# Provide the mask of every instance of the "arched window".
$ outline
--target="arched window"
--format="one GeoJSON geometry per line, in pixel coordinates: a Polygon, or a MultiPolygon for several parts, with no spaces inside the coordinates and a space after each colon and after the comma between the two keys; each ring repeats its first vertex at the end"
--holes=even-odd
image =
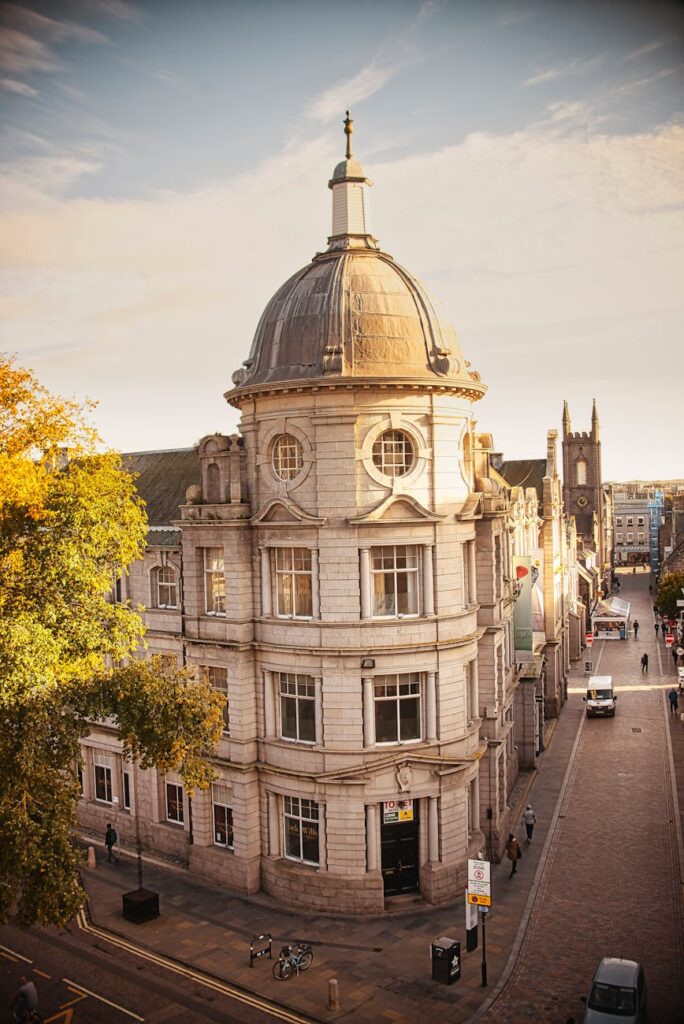
{"type": "Polygon", "coordinates": [[[160,608],[178,608],[178,593],[176,572],[169,566],[164,566],[153,570],[152,594],[154,606],[160,608]]]}
{"type": "Polygon", "coordinates": [[[583,458],[579,458],[576,462],[576,485],[581,486],[586,485],[587,481],[587,461],[583,458]]]}
{"type": "Polygon", "coordinates": [[[220,485],[220,472],[217,463],[211,463],[207,466],[206,473],[206,485],[207,489],[206,500],[209,504],[221,502],[220,485]]]}

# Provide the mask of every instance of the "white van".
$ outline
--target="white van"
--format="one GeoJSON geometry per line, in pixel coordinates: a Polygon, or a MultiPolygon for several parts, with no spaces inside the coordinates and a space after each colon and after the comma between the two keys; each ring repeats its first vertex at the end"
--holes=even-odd
{"type": "Polygon", "coordinates": [[[588,681],[587,694],[583,699],[586,703],[587,716],[615,716],[617,697],[614,692],[612,676],[591,676],[588,681]]]}

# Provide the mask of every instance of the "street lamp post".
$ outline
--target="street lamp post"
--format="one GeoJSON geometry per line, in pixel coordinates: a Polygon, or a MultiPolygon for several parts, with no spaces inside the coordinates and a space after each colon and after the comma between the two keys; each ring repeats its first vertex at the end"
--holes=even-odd
{"type": "Polygon", "coordinates": [[[487,978],[486,942],[486,920],[488,909],[486,906],[482,906],[478,909],[480,910],[482,926],[482,953],[481,976],[481,983],[482,987],[487,987],[488,983],[487,978]]]}

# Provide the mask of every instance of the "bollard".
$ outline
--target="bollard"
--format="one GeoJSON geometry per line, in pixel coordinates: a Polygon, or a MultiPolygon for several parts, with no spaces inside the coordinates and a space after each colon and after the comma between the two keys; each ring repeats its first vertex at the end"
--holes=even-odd
{"type": "Polygon", "coordinates": [[[339,995],[339,987],[337,979],[329,979],[328,986],[328,1009],[332,1011],[339,1010],[340,1008],[339,995]]]}
{"type": "Polygon", "coordinates": [[[89,845],[87,855],[87,864],[88,868],[92,869],[96,869],[96,861],[95,848],[89,845]]]}

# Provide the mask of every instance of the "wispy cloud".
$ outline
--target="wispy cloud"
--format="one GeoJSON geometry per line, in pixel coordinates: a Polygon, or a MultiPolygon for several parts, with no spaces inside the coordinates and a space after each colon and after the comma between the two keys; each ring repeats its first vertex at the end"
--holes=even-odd
{"type": "Polygon", "coordinates": [[[533,8],[512,8],[498,16],[495,23],[499,27],[506,27],[517,24],[528,19],[533,13],[533,8]]]}
{"type": "Polygon", "coordinates": [[[32,97],[38,95],[37,90],[23,82],[8,78],[0,78],[0,87],[10,92],[28,97],[32,97]]]}
{"type": "Polygon", "coordinates": [[[143,11],[138,6],[125,0],[79,0],[79,5],[87,12],[98,16],[107,17],[121,21],[140,22],[144,17],[143,11]]]}
{"type": "Polygon", "coordinates": [[[526,86],[533,86],[564,77],[578,75],[594,68],[602,61],[601,55],[586,59],[582,59],[578,58],[540,71],[529,78],[523,83],[526,86]]]}
{"type": "MultiPolygon", "coordinates": [[[[0,6],[0,68],[7,79],[16,82],[18,76],[22,77],[37,73],[57,72],[64,66],[54,49],[68,40],[74,40],[87,44],[100,44],[108,42],[107,37],[95,30],[70,20],[52,18],[25,7],[10,3],[0,6]]],[[[20,88],[14,88],[14,92],[20,92],[20,88]]]]}
{"type": "Polygon", "coordinates": [[[2,22],[9,27],[21,31],[33,36],[41,36],[47,39],[58,43],[68,39],[74,39],[87,43],[102,43],[107,41],[107,37],[93,29],[67,19],[58,20],[41,14],[28,8],[13,4],[4,4],[2,8],[2,22]]]}
{"type": "Polygon", "coordinates": [[[628,53],[621,58],[621,62],[628,62],[649,54],[665,46],[674,41],[674,39],[661,38],[653,41],[639,48],[628,53]]]}
{"type": "Polygon", "coordinates": [[[312,120],[319,122],[329,122],[343,110],[361,102],[380,90],[398,71],[397,67],[383,66],[371,63],[353,76],[330,87],[309,104],[305,111],[305,115],[312,120]]]}
{"type": "Polygon", "coordinates": [[[670,76],[681,72],[681,67],[668,67],[661,69],[653,75],[629,81],[615,87],[609,92],[613,96],[620,96],[627,95],[638,90],[649,86],[670,76]]]}

